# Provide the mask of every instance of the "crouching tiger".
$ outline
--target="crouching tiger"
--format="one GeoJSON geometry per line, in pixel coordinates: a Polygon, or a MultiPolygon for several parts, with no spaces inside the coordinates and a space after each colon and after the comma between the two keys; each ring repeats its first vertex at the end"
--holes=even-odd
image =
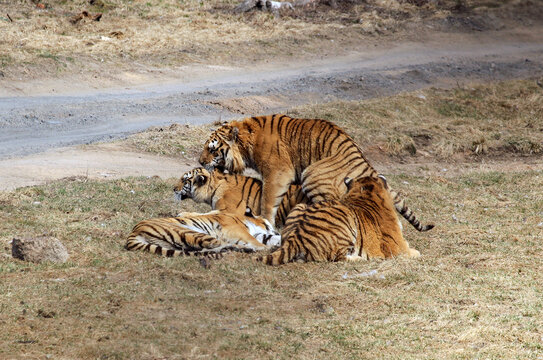
{"type": "Polygon", "coordinates": [[[125,246],[126,250],[139,250],[171,257],[186,255],[210,255],[217,254],[227,251],[235,251],[250,252],[267,249],[272,246],[278,246],[281,238],[268,221],[260,217],[255,217],[248,208],[244,215],[229,214],[218,211],[212,211],[206,214],[190,213],[181,213],[177,217],[167,218],[156,218],[142,221],[136,225],[128,238],[125,246]]]}
{"type": "MultiPolygon", "coordinates": [[[[250,208],[254,214],[260,215],[261,204],[262,182],[258,179],[237,174],[228,174],[222,173],[216,169],[210,171],[201,167],[197,167],[183,174],[174,188],[174,193],[178,200],[190,198],[199,203],[203,202],[209,204],[213,210],[235,213],[241,209],[250,208]]],[[[293,207],[300,203],[308,203],[308,200],[301,189],[301,186],[291,185],[286,193],[283,197],[278,209],[275,220],[278,229],[283,225],[288,214],[293,207]]]]}
{"type": "MultiPolygon", "coordinates": [[[[277,209],[291,184],[302,184],[304,194],[313,202],[325,200],[338,200],[347,190],[343,182],[345,177],[358,178],[366,176],[377,177],[377,173],[364,156],[361,149],[343,129],[329,121],[317,119],[301,119],[291,118],[285,115],[271,115],[248,118],[224,124],[210,135],[199,158],[199,163],[207,168],[217,168],[234,173],[241,173],[247,168],[252,168],[262,176],[261,215],[274,224],[277,209]]],[[[387,190],[391,193],[396,210],[419,231],[426,231],[434,228],[432,224],[422,225],[400,195],[387,186],[387,190]]]]}
{"type": "Polygon", "coordinates": [[[280,265],[294,260],[305,261],[344,261],[365,260],[373,258],[386,258],[403,254],[409,257],[416,257],[420,255],[418,251],[409,247],[402,234],[390,194],[387,190],[386,180],[382,177],[366,177],[355,180],[346,178],[347,194],[343,196],[341,200],[329,200],[307,206],[303,204],[296,206],[289,215],[281,234],[282,244],[280,248],[268,255],[256,259],[270,265],[280,265]]]}

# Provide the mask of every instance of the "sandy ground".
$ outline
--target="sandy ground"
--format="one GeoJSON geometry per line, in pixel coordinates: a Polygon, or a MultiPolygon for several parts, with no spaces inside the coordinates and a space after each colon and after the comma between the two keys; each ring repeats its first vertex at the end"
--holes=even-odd
{"type": "Polygon", "coordinates": [[[136,153],[122,148],[115,144],[99,144],[82,147],[69,147],[49,150],[44,152],[23,157],[0,161],[0,190],[11,190],[18,187],[36,185],[67,177],[78,177],[84,179],[115,179],[128,176],[146,176],[150,177],[157,176],[164,178],[177,177],[194,166],[175,159],[142,153],[136,153]]]}
{"type": "Polygon", "coordinates": [[[153,82],[148,79],[138,79],[147,83],[124,87],[100,88],[98,84],[84,85],[74,79],[61,79],[45,82],[35,81],[2,87],[0,94],[0,191],[71,176],[87,176],[93,178],[121,177],[135,175],[177,177],[191,165],[179,160],[136,153],[110,145],[77,146],[101,141],[117,139],[150,126],[177,123],[200,124],[209,123],[220,118],[224,120],[242,116],[284,111],[290,107],[309,102],[319,103],[341,99],[361,99],[392,94],[432,86],[453,86],[459,82],[481,82],[543,75],[543,30],[518,28],[513,30],[478,33],[438,34],[423,43],[388,44],[337,58],[313,59],[304,63],[276,64],[262,64],[250,68],[191,66],[178,69],[177,73],[165,73],[153,82]]]}

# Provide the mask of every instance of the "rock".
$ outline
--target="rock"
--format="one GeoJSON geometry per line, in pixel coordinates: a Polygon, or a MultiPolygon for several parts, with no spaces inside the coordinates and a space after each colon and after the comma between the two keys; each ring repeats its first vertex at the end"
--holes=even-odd
{"type": "Polygon", "coordinates": [[[206,269],[212,268],[211,267],[211,260],[205,257],[201,257],[203,258],[200,258],[200,265],[206,269]]]}
{"type": "Polygon", "coordinates": [[[246,0],[234,7],[234,13],[242,13],[250,11],[254,9],[273,11],[277,11],[282,8],[293,9],[294,7],[292,3],[288,2],[283,2],[267,0],[246,0]]]}
{"type": "Polygon", "coordinates": [[[57,239],[53,237],[42,236],[34,238],[13,239],[12,244],[12,256],[19,259],[36,263],[47,262],[62,263],[66,262],[69,256],[66,247],[57,239]]]}

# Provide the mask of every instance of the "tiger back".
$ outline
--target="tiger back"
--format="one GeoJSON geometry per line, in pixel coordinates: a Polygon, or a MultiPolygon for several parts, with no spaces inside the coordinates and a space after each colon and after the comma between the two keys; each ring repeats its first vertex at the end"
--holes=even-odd
{"type": "MultiPolygon", "coordinates": [[[[249,207],[255,215],[260,215],[261,204],[262,182],[258,179],[253,177],[236,174],[226,174],[222,173],[216,169],[210,171],[201,167],[197,167],[183,174],[174,188],[174,194],[180,201],[190,197],[195,201],[209,204],[213,210],[218,210],[224,212],[237,213],[249,207]]],[[[301,186],[291,185],[286,193],[283,197],[276,214],[275,223],[278,228],[282,227],[289,212],[297,203],[307,203],[308,200],[301,189],[301,186]]]]}
{"type": "Polygon", "coordinates": [[[356,180],[347,180],[348,193],[340,200],[323,201],[312,205],[299,205],[295,207],[287,219],[281,235],[282,239],[281,247],[269,255],[257,259],[269,265],[280,265],[294,260],[303,261],[346,261],[365,260],[375,258],[387,258],[403,254],[409,257],[416,257],[420,255],[418,251],[409,247],[403,236],[397,220],[397,216],[389,193],[386,189],[386,182],[380,178],[366,177],[356,180]]]}
{"type": "Polygon", "coordinates": [[[190,213],[181,213],[178,217],[148,219],[140,222],[135,226],[128,238],[125,246],[126,250],[137,250],[146,251],[170,257],[186,255],[206,255],[217,254],[228,250],[250,252],[267,249],[271,246],[276,246],[280,244],[280,236],[266,220],[260,217],[256,217],[248,210],[243,216],[215,211],[206,214],[190,213]]]}
{"type": "MultiPolygon", "coordinates": [[[[314,203],[325,200],[338,200],[347,190],[343,182],[343,178],[378,177],[377,173],[364,156],[360,148],[346,132],[330,121],[317,119],[301,119],[291,118],[285,115],[271,115],[248,118],[225,124],[211,134],[205,144],[199,160],[203,166],[225,170],[231,173],[242,173],[246,167],[254,169],[262,176],[261,215],[273,223],[280,204],[291,184],[301,184],[305,195],[314,203]]],[[[391,194],[396,210],[418,230],[423,231],[431,229],[433,225],[422,225],[413,213],[406,205],[404,199],[387,185],[387,189],[391,194]]]]}

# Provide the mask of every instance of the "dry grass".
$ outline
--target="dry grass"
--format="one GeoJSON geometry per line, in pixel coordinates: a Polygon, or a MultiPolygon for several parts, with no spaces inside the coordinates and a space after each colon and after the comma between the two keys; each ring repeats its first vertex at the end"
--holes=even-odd
{"type": "MultiPolygon", "coordinates": [[[[421,169],[388,177],[393,187],[406,191],[410,204],[422,220],[436,222],[437,228],[422,234],[405,225],[405,237],[423,256],[419,259],[398,259],[357,263],[291,264],[276,268],[254,263],[248,255],[232,254],[204,269],[195,258],[167,259],[147,254],[126,252],[122,247],[131,227],[143,218],[172,215],[181,210],[205,212],[206,208],[190,202],[174,203],[171,190],[175,179],[133,178],[111,181],[64,180],[43,186],[24,188],[0,195],[0,242],[5,249],[0,257],[0,358],[111,359],[187,359],[199,358],[274,359],[477,359],[542,359],[543,293],[541,286],[543,238],[543,171],[452,172],[448,175],[421,169]],[[36,265],[10,259],[8,242],[15,236],[49,233],[64,242],[72,256],[65,265],[36,265]]],[[[413,121],[396,114],[438,114],[449,100],[455,103],[469,95],[470,104],[460,102],[462,123],[483,123],[491,117],[504,138],[517,134],[518,125],[531,119],[541,125],[542,112],[531,113],[531,100],[537,93],[525,81],[486,87],[425,92],[426,101],[410,93],[376,102],[342,104],[348,108],[326,105],[322,112],[332,118],[344,118],[351,131],[358,127],[352,124],[360,108],[377,117],[363,120],[391,119],[393,126],[380,128],[399,139],[408,126],[398,120],[413,121]],[[515,111],[508,107],[474,105],[486,102],[498,104],[505,99],[519,106],[515,111]],[[532,89],[523,96],[512,96],[522,89],[532,89]],[[383,104],[392,104],[405,111],[398,111],[383,104]]],[[[158,145],[166,132],[154,131],[141,135],[158,145]]],[[[455,122],[447,111],[436,124],[455,122]]],[[[299,111],[305,114],[321,112],[313,106],[299,111]]],[[[436,152],[438,141],[431,141],[426,150],[436,152]]],[[[165,136],[164,144],[175,144],[176,138],[165,136]]],[[[184,128],[171,129],[191,138],[184,128]]],[[[363,131],[373,131],[369,121],[363,131]]]]}
{"type": "Polygon", "coordinates": [[[516,80],[487,85],[468,86],[445,90],[439,89],[431,89],[414,93],[407,93],[391,97],[360,101],[331,103],[324,105],[306,106],[292,111],[293,115],[330,119],[346,129],[363,148],[377,147],[389,155],[416,155],[444,159],[454,155],[526,155],[541,154],[543,149],[543,89],[532,80],[520,81],[516,80]]]}
{"type": "MultiPolygon", "coordinates": [[[[540,358],[543,298],[540,284],[543,225],[543,172],[469,174],[449,179],[403,175],[389,177],[394,185],[408,183],[411,203],[422,218],[434,220],[439,227],[423,235],[407,228],[405,237],[424,255],[419,259],[362,262],[358,264],[294,264],[273,268],[253,263],[249,256],[231,255],[204,270],[194,258],[167,259],[140,253],[128,253],[121,248],[132,225],[142,218],[171,214],[181,207],[170,201],[172,181],[136,178],[106,182],[62,181],[46,186],[27,188],[0,195],[1,242],[5,247],[13,235],[50,233],[61,239],[71,251],[71,259],[64,265],[35,265],[12,260],[7,255],[0,259],[0,321],[4,330],[0,336],[0,358],[19,356],[38,358],[48,355],[60,359],[239,358],[359,359],[364,358],[405,359],[540,358]]],[[[193,203],[183,204],[184,209],[195,210],[193,203]]]]}
{"type": "MultiPolygon", "coordinates": [[[[303,106],[289,111],[290,116],[328,119],[343,127],[362,147],[365,152],[391,156],[401,156],[405,160],[432,160],[447,161],[453,158],[466,158],[540,155],[543,151],[543,89],[532,80],[516,80],[486,85],[473,85],[446,90],[433,88],[413,93],[406,93],[390,97],[359,101],[342,101],[324,104],[303,106]]],[[[173,125],[169,127],[158,127],[129,137],[125,142],[137,150],[158,153],[165,155],[195,159],[201,150],[201,146],[209,131],[217,126],[190,127],[182,125],[173,125]]]]}
{"type": "MultiPolygon", "coordinates": [[[[445,18],[453,13],[456,1],[444,0],[437,3],[427,1],[373,0],[361,2],[337,2],[341,5],[336,10],[317,0],[311,5],[284,12],[279,19],[264,11],[238,15],[231,12],[238,1],[226,0],[201,1],[197,0],[178,1],[174,0],[95,0],[91,6],[87,0],[65,1],[16,1],[0,2],[0,31],[3,37],[0,46],[0,70],[5,77],[49,76],[77,72],[103,74],[112,71],[144,70],[150,67],[174,67],[186,63],[238,64],[251,63],[265,59],[298,56],[334,54],[359,46],[361,39],[378,34],[400,31],[421,21],[445,18]],[[69,20],[85,9],[92,14],[103,13],[101,20],[97,22],[86,18],[74,25],[69,20]],[[34,3],[44,5],[44,10],[34,3]]],[[[506,13],[521,8],[499,1],[467,1],[471,7],[495,5],[506,13]]]]}
{"type": "Polygon", "coordinates": [[[135,150],[159,154],[179,158],[194,160],[199,156],[203,144],[207,138],[211,130],[218,127],[218,125],[204,126],[193,126],[189,125],[171,124],[173,125],[162,127],[152,127],[143,132],[130,135],[126,140],[120,141],[130,148],[135,150]]]}

